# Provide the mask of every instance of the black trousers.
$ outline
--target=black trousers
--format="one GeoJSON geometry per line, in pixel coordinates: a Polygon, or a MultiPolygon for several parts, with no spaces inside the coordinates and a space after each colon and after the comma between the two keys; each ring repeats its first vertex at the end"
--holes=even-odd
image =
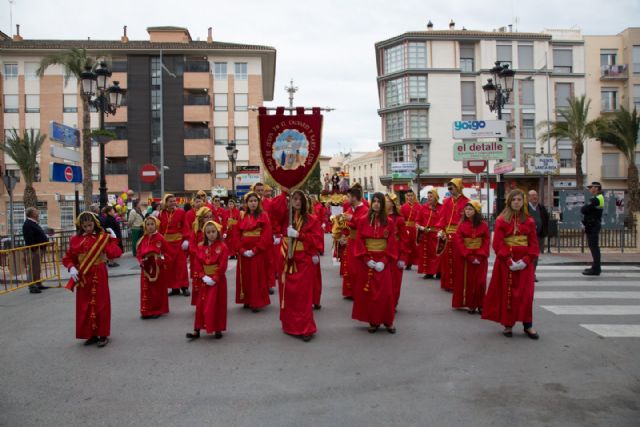
{"type": "Polygon", "coordinates": [[[585,231],[587,238],[589,248],[593,259],[592,266],[592,271],[600,273],[601,271],[601,254],[599,244],[599,237],[601,226],[598,222],[598,224],[590,225],[585,231]]]}

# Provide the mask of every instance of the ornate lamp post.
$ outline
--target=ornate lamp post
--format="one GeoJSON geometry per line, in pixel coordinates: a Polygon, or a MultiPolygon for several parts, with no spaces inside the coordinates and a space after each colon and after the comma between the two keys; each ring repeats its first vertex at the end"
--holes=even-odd
{"type": "Polygon", "coordinates": [[[421,144],[416,144],[413,150],[416,160],[416,174],[417,192],[416,194],[418,202],[420,202],[420,178],[421,174],[420,161],[422,157],[423,151],[423,145],[421,144]]]}
{"type": "Polygon", "coordinates": [[[230,173],[232,184],[232,191],[231,198],[235,199],[236,194],[235,179],[237,173],[236,170],[236,163],[238,152],[235,141],[230,140],[225,148],[227,153],[228,158],[231,163],[231,169],[230,173]]]}

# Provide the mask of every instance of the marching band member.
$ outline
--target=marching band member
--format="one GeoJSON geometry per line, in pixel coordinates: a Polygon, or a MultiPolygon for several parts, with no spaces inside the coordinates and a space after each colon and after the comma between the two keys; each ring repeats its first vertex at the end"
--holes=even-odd
{"type": "Polygon", "coordinates": [[[291,335],[302,337],[303,341],[308,342],[317,331],[313,316],[314,282],[315,266],[320,264],[319,253],[323,237],[320,227],[314,215],[309,215],[308,202],[304,193],[300,190],[296,190],[291,194],[290,201],[293,212],[293,223],[286,228],[286,236],[283,240],[281,248],[285,260],[280,289],[280,318],[284,332],[291,335]]]}
{"type": "Polygon", "coordinates": [[[169,256],[173,261],[173,265],[170,271],[171,275],[167,280],[168,285],[172,290],[170,295],[180,295],[180,289],[185,297],[190,296],[189,288],[189,282],[187,268],[186,252],[189,247],[190,226],[185,219],[185,211],[177,207],[176,199],[173,194],[166,194],[163,199],[162,209],[159,215],[160,223],[160,232],[168,243],[170,250],[169,256]]]}
{"type": "Polygon", "coordinates": [[[436,226],[440,231],[438,233],[438,247],[437,251],[441,256],[440,266],[441,280],[441,288],[449,292],[453,292],[454,270],[454,248],[452,244],[449,244],[454,236],[462,217],[464,207],[470,200],[463,195],[463,182],[461,178],[455,178],[447,183],[451,197],[445,199],[443,203],[441,216],[436,226]]]}
{"type": "Polygon", "coordinates": [[[404,224],[406,229],[409,234],[409,240],[411,243],[409,247],[409,255],[407,261],[406,270],[410,270],[413,264],[419,265],[417,238],[417,232],[416,225],[421,221],[422,207],[416,199],[416,196],[412,189],[409,189],[406,194],[406,203],[402,205],[400,212],[404,219],[404,224]]]}
{"type": "Polygon", "coordinates": [[[423,205],[421,219],[417,227],[419,231],[419,258],[418,273],[424,275],[423,279],[434,278],[440,278],[440,256],[437,255],[438,235],[439,230],[436,225],[439,221],[441,216],[442,205],[438,204],[439,196],[437,190],[434,188],[427,193],[427,203],[423,205]]]}
{"type": "Polygon", "coordinates": [[[203,286],[198,292],[193,333],[185,334],[188,339],[198,339],[202,328],[209,334],[215,333],[214,338],[219,339],[223,337],[222,331],[226,331],[227,315],[227,288],[226,273],[229,255],[229,251],[222,239],[222,225],[213,221],[207,221],[203,227],[203,241],[198,243],[195,257],[197,274],[203,286]]]}
{"type": "Polygon", "coordinates": [[[223,238],[226,234],[225,242],[231,254],[230,258],[235,260],[235,254],[234,249],[237,243],[234,238],[238,236],[235,230],[241,217],[239,208],[237,208],[236,201],[232,199],[229,199],[228,204],[228,212],[227,227],[223,234],[223,238]]]}
{"type": "Polygon", "coordinates": [[[198,210],[195,219],[191,225],[191,232],[189,240],[189,259],[190,275],[192,284],[191,305],[195,306],[198,298],[197,293],[201,289],[202,285],[200,277],[197,273],[197,250],[198,246],[204,239],[204,224],[209,221],[213,221],[213,212],[206,206],[202,205],[198,210]]]}
{"type": "Polygon", "coordinates": [[[503,334],[507,337],[512,337],[512,328],[516,322],[522,322],[527,336],[532,339],[538,339],[539,335],[532,326],[532,309],[534,293],[534,263],[539,254],[539,244],[537,238],[535,221],[532,217],[528,216],[525,195],[520,189],[514,189],[508,194],[505,208],[496,221],[493,242],[493,248],[496,254],[496,258],[490,283],[484,302],[482,318],[500,323],[504,326],[503,334]]]}
{"type": "Polygon", "coordinates": [[[269,284],[267,274],[267,264],[268,260],[266,252],[272,250],[273,240],[269,218],[266,212],[262,210],[260,199],[256,192],[249,192],[245,197],[247,211],[240,221],[237,228],[238,237],[238,264],[236,274],[236,304],[243,304],[245,308],[250,308],[255,312],[270,304],[269,293],[269,284]]]}
{"type": "Polygon", "coordinates": [[[343,254],[342,261],[344,263],[343,273],[343,279],[342,294],[344,298],[353,299],[353,286],[356,280],[356,276],[358,272],[358,265],[354,257],[354,243],[356,239],[358,218],[366,216],[367,212],[367,208],[362,201],[362,191],[360,185],[354,185],[348,192],[349,197],[348,201],[349,205],[345,212],[342,215],[346,223],[345,231],[348,231],[348,237],[345,250],[343,254]]]}
{"type": "Polygon", "coordinates": [[[172,260],[169,257],[170,250],[166,241],[158,231],[161,222],[154,216],[148,216],[144,222],[144,236],[138,241],[137,258],[141,267],[140,286],[141,291],[140,298],[140,310],[142,319],[154,319],[169,312],[167,285],[166,281],[168,276],[167,268],[171,265],[172,260]]]}
{"type": "Polygon", "coordinates": [[[339,271],[340,277],[344,277],[344,269],[345,263],[343,259],[346,247],[349,230],[343,215],[331,216],[332,225],[331,230],[333,241],[333,257],[340,262],[340,267],[339,271]]]}
{"type": "Polygon", "coordinates": [[[72,291],[76,288],[76,339],[86,339],[84,344],[89,345],[97,343],[98,347],[104,347],[108,342],[110,334],[111,309],[108,282],[108,273],[105,264],[106,260],[119,258],[122,253],[114,232],[109,228],[106,233],[102,228],[100,221],[94,213],[84,212],[77,217],[76,224],[78,230],[77,234],[71,237],[68,250],[63,258],[62,263],[69,271],[71,278],[65,287],[72,291]]]}
{"type": "Polygon", "coordinates": [[[374,334],[383,323],[390,334],[396,333],[394,322],[395,312],[395,300],[392,285],[392,271],[397,261],[398,254],[394,223],[387,218],[384,194],[375,192],[367,215],[358,217],[357,222],[357,235],[354,241],[354,247],[352,260],[355,268],[364,272],[356,276],[353,289],[354,301],[352,313],[352,319],[369,323],[369,332],[374,334]]]}
{"type": "Polygon", "coordinates": [[[490,240],[490,234],[488,225],[483,219],[481,212],[481,205],[479,201],[473,200],[466,204],[464,210],[464,218],[458,227],[453,239],[454,251],[456,258],[454,262],[457,273],[454,279],[454,289],[452,299],[452,308],[458,308],[467,307],[469,314],[481,313],[486,286],[490,240]]]}
{"type": "Polygon", "coordinates": [[[404,217],[399,213],[398,204],[398,199],[397,195],[391,193],[386,195],[385,203],[386,207],[387,219],[394,224],[395,228],[394,236],[398,250],[398,259],[396,265],[391,267],[392,286],[395,304],[394,307],[398,305],[404,269],[405,269],[407,261],[411,255],[411,251],[410,247],[416,243],[409,241],[410,235],[405,225],[404,217]]]}

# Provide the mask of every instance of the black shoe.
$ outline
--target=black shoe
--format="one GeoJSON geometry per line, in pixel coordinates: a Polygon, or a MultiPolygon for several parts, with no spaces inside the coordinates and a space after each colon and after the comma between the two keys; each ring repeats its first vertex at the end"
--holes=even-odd
{"type": "Polygon", "coordinates": [[[190,290],[189,292],[188,288],[184,287],[182,289],[182,296],[187,297],[191,295],[190,290]]]}
{"type": "Polygon", "coordinates": [[[180,295],[180,289],[177,289],[175,288],[170,290],[172,291],[169,294],[169,296],[173,296],[180,295]]]}
{"type": "Polygon", "coordinates": [[[256,308],[253,308],[252,311],[253,313],[257,313],[260,312],[260,309],[256,308]]]}
{"type": "Polygon", "coordinates": [[[119,267],[119,264],[117,263],[112,263],[107,265],[110,267],[119,267]]]}
{"type": "Polygon", "coordinates": [[[505,337],[511,338],[513,335],[513,334],[512,330],[505,330],[502,332],[505,337]]]}
{"type": "Polygon", "coordinates": [[[97,346],[100,348],[105,347],[109,342],[109,338],[107,337],[99,337],[97,342],[97,346]]]}
{"type": "Polygon", "coordinates": [[[321,310],[322,306],[319,304],[314,304],[313,307],[314,310],[321,310]]]}
{"type": "Polygon", "coordinates": [[[218,332],[220,331],[216,332],[215,331],[214,338],[217,339],[221,339],[223,336],[222,332],[218,332]]]}
{"type": "Polygon", "coordinates": [[[439,273],[435,275],[435,279],[440,279],[441,277],[440,273],[439,273]]]}
{"type": "Polygon", "coordinates": [[[304,342],[309,342],[314,337],[311,335],[304,335],[303,334],[302,339],[304,342]]]}
{"type": "Polygon", "coordinates": [[[98,342],[98,337],[94,336],[86,340],[83,345],[86,346],[92,345],[98,342]]]}
{"type": "Polygon", "coordinates": [[[29,292],[33,294],[39,294],[43,292],[38,288],[37,287],[35,288],[29,288],[29,292]]]}
{"type": "Polygon", "coordinates": [[[195,331],[192,333],[186,333],[186,338],[192,340],[200,338],[200,331],[195,331]]]}
{"type": "Polygon", "coordinates": [[[396,332],[396,328],[393,326],[389,326],[385,325],[386,328],[388,333],[393,334],[397,333],[396,332]]]}
{"type": "Polygon", "coordinates": [[[41,285],[43,284],[38,284],[37,289],[41,290],[45,290],[50,288],[47,286],[41,285]]]}
{"type": "Polygon", "coordinates": [[[423,279],[429,279],[433,278],[433,275],[427,274],[426,273],[423,277],[423,279]]]}
{"type": "Polygon", "coordinates": [[[536,277],[538,276],[534,277],[534,282],[537,282],[535,283],[539,282],[538,278],[536,277]]]}
{"type": "Polygon", "coordinates": [[[247,304],[244,304],[243,307],[243,309],[248,309],[251,307],[247,304]]]}
{"type": "Polygon", "coordinates": [[[582,275],[589,276],[599,276],[600,274],[600,272],[599,271],[595,271],[591,269],[588,269],[584,271],[583,270],[582,275]]]}
{"type": "Polygon", "coordinates": [[[368,327],[368,332],[372,334],[377,332],[378,328],[379,330],[379,325],[370,325],[369,329],[368,327]]]}
{"type": "Polygon", "coordinates": [[[410,264],[408,264],[405,268],[405,270],[411,270],[412,265],[410,264]]]}
{"type": "Polygon", "coordinates": [[[525,333],[530,339],[537,340],[539,339],[539,334],[536,332],[530,332],[530,330],[526,329],[524,331],[525,333]]]}
{"type": "Polygon", "coordinates": [[[269,291],[269,295],[273,295],[275,293],[274,288],[269,288],[268,293],[269,291]]]}

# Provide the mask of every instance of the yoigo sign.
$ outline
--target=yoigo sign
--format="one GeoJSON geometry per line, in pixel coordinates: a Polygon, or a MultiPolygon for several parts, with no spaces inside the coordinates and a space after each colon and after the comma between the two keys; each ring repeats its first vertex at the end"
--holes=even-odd
{"type": "Polygon", "coordinates": [[[507,135],[506,122],[501,120],[469,120],[465,121],[454,121],[452,131],[454,139],[492,138],[506,137],[507,135]]]}

